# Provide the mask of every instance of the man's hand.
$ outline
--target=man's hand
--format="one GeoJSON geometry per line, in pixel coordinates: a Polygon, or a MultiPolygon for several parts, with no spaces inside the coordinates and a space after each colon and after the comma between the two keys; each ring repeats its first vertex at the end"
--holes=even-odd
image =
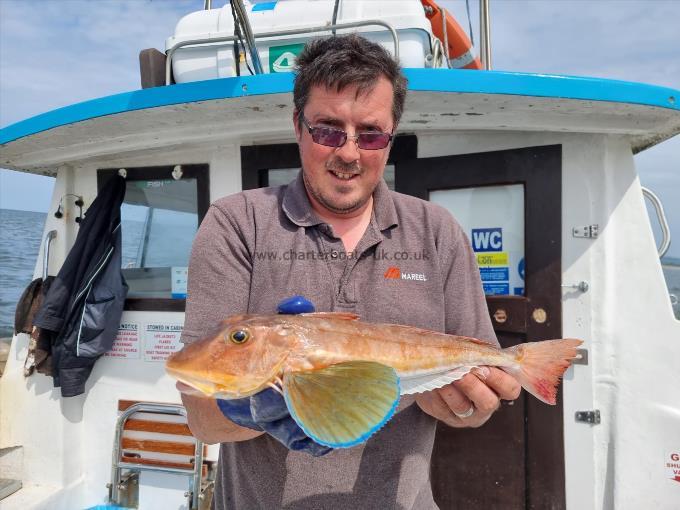
{"type": "Polygon", "coordinates": [[[494,367],[481,367],[464,376],[461,380],[432,391],[420,394],[416,397],[416,401],[422,410],[426,413],[453,427],[479,427],[484,424],[499,407],[501,400],[516,400],[521,392],[521,386],[513,377],[501,370],[494,367]]]}

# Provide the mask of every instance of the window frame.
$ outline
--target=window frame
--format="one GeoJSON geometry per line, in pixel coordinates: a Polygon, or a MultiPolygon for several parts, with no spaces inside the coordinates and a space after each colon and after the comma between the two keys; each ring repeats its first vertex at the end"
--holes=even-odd
{"type": "MultiPolygon", "coordinates": [[[[181,179],[196,179],[198,227],[200,225],[210,205],[209,164],[181,164],[182,175],[181,179]]],[[[124,311],[150,311],[185,312],[186,299],[129,297],[125,299],[124,311]]],[[[125,168],[126,176],[126,181],[141,181],[174,179],[172,173],[176,165],[156,166],[125,168]]],[[[106,181],[119,172],[120,168],[97,169],[97,190],[100,191],[106,181]]]]}

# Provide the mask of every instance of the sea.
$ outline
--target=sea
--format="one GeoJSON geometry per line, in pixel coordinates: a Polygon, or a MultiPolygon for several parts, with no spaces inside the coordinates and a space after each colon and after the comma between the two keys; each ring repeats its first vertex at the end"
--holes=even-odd
{"type": "MultiPolygon", "coordinates": [[[[36,263],[40,248],[47,213],[21,211],[8,209],[0,209],[0,338],[12,337],[13,332],[14,316],[16,305],[23,291],[33,278],[36,263]]],[[[146,255],[146,266],[153,267],[187,266],[193,236],[196,230],[196,214],[191,214],[158,210],[154,217],[154,224],[150,230],[149,241],[150,248],[146,255]]],[[[137,251],[144,232],[144,222],[133,219],[140,216],[125,203],[121,212],[122,218],[123,238],[122,267],[135,267],[138,256],[137,251]]],[[[56,275],[56,268],[50,268],[49,274],[56,275]]],[[[36,276],[42,277],[42,264],[40,270],[36,276]]]]}
{"type": "MultiPolygon", "coordinates": [[[[39,251],[46,213],[0,209],[0,338],[12,337],[13,331],[14,313],[18,299],[25,288],[33,279],[36,261],[39,251]]],[[[666,258],[662,260],[663,270],[670,293],[676,296],[673,307],[675,315],[680,320],[680,259],[666,258]]],[[[123,229],[137,236],[142,234],[139,222],[129,222],[123,221],[123,229]]],[[[132,252],[128,253],[124,245],[123,254],[123,266],[135,259],[136,254],[132,252]]],[[[175,246],[179,243],[188,243],[186,235],[166,239],[175,246]]],[[[167,253],[167,250],[160,250],[156,263],[160,266],[165,265],[160,253],[167,253]]],[[[54,270],[49,273],[55,274],[54,270]]]]}

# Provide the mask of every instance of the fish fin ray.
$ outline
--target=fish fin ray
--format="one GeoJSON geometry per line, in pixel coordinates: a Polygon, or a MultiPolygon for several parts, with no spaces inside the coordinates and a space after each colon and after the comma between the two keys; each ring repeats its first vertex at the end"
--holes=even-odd
{"type": "Polygon", "coordinates": [[[360,316],[356,314],[348,312],[312,312],[308,313],[297,314],[300,316],[315,318],[337,319],[350,320],[359,320],[360,316]]]}
{"type": "Polygon", "coordinates": [[[572,360],[577,358],[577,347],[584,342],[577,339],[559,339],[525,343],[510,347],[502,350],[514,357],[519,365],[510,367],[500,367],[518,380],[524,389],[540,400],[551,405],[556,405],[557,387],[563,374],[571,364],[572,360]]]}
{"type": "Polygon", "coordinates": [[[471,366],[463,366],[454,368],[443,373],[439,373],[423,375],[419,375],[412,377],[403,377],[400,379],[401,393],[403,395],[420,393],[433,390],[444,386],[460,379],[477,366],[473,365],[471,366]]]}
{"type": "Polygon", "coordinates": [[[347,448],[363,442],[385,424],[393,416],[399,401],[399,379],[394,368],[379,363],[364,361],[354,361],[336,364],[322,369],[284,374],[284,396],[292,417],[309,437],[318,443],[335,448],[347,448]]]}

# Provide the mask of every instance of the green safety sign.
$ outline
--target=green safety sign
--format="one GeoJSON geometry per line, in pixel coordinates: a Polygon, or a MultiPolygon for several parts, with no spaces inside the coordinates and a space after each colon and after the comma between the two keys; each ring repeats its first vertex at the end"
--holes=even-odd
{"type": "Polygon", "coordinates": [[[299,55],[304,47],[304,44],[299,43],[297,44],[279,46],[272,46],[269,50],[269,65],[270,73],[276,73],[289,72],[293,71],[297,55],[299,55]]]}

